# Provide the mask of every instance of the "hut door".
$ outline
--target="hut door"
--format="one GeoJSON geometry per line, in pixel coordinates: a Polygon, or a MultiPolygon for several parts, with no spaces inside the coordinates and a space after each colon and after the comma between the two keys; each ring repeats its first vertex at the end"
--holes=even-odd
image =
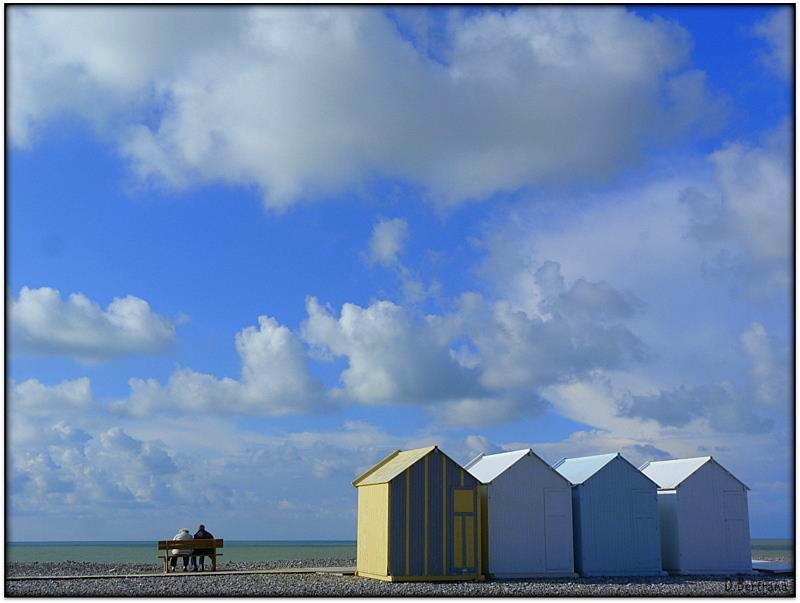
{"type": "Polygon", "coordinates": [[[723,491],[723,507],[726,557],[728,566],[732,568],[745,567],[750,566],[750,549],[746,523],[747,513],[744,492],[734,491],[723,491]]]}
{"type": "Polygon", "coordinates": [[[476,491],[472,489],[455,489],[453,500],[453,569],[459,573],[476,573],[476,515],[475,511],[476,507],[475,499],[476,491]]]}
{"type": "Polygon", "coordinates": [[[656,554],[660,550],[659,529],[655,513],[658,509],[656,496],[657,492],[650,490],[634,490],[632,494],[634,503],[633,512],[633,535],[634,541],[632,563],[638,569],[650,569],[659,566],[656,554]]]}
{"type": "Polygon", "coordinates": [[[572,540],[570,536],[572,517],[570,511],[570,500],[571,492],[567,490],[545,489],[544,493],[545,511],[545,562],[547,570],[555,570],[572,571],[572,552],[571,548],[572,540]]]}

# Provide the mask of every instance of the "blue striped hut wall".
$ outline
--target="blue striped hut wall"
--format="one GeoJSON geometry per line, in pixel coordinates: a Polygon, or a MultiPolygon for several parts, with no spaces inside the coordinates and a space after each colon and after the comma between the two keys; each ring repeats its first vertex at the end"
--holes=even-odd
{"type": "Polygon", "coordinates": [[[478,522],[478,481],[437,449],[436,449],[392,480],[390,485],[389,572],[391,576],[418,576],[425,577],[465,575],[464,568],[454,566],[455,555],[454,544],[457,540],[462,543],[461,557],[466,559],[462,538],[454,538],[453,531],[456,515],[453,502],[455,489],[471,490],[475,513],[471,516],[464,516],[466,521],[471,521],[473,533],[471,558],[473,562],[466,575],[479,574],[479,550],[480,534],[478,522]]]}

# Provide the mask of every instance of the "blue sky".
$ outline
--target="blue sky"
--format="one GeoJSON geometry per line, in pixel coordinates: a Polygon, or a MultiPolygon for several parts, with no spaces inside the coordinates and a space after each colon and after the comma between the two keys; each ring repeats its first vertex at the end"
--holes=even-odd
{"type": "Polygon", "coordinates": [[[790,537],[792,503],[791,299],[793,12],[787,8],[650,6],[474,10],[379,9],[13,8],[9,14],[8,223],[10,535],[13,540],[152,539],[201,521],[226,538],[354,538],[354,475],[393,449],[436,443],[461,462],[481,453],[530,446],[547,459],[619,451],[632,461],[711,454],[751,487],[750,512],[754,537],[790,537]]]}

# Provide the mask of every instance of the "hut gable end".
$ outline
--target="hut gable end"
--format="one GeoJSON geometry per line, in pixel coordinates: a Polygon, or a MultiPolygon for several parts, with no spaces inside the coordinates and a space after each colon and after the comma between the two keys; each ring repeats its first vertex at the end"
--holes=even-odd
{"type": "Polygon", "coordinates": [[[741,487],[748,490],[750,488],[721,465],[711,456],[648,462],[641,466],[641,470],[644,474],[657,483],[660,489],[665,490],[676,489],[693,479],[698,474],[702,475],[712,471],[726,474],[724,479],[734,481],[741,487]]]}
{"type": "Polygon", "coordinates": [[[436,449],[436,445],[427,447],[404,451],[396,451],[378,463],[369,470],[357,478],[353,483],[355,487],[387,483],[391,481],[417,462],[436,449]]]}

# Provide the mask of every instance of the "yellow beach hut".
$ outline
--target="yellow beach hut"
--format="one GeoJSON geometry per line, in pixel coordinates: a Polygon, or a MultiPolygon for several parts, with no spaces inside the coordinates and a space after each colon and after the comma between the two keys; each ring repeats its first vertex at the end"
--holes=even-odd
{"type": "Polygon", "coordinates": [[[424,581],[481,579],[480,499],[477,480],[435,446],[404,451],[396,450],[353,481],[358,493],[357,538],[357,575],[388,581],[424,581]]]}

